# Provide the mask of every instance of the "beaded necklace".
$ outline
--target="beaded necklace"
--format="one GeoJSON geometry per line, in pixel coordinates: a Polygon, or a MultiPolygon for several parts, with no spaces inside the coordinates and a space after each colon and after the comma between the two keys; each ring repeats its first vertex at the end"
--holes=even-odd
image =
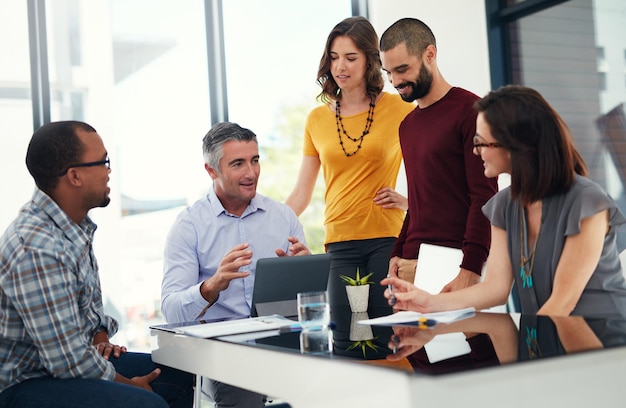
{"type": "Polygon", "coordinates": [[[524,256],[524,244],[527,238],[523,226],[523,207],[520,203],[520,217],[519,215],[520,223],[520,277],[522,280],[522,288],[529,288],[533,286],[532,274],[534,265],[536,251],[539,234],[538,234],[534,241],[533,248],[528,257],[524,256]],[[526,265],[530,262],[529,269],[526,269],[526,265]]]}
{"type": "Polygon", "coordinates": [[[535,327],[530,327],[526,326],[526,342],[529,359],[534,359],[542,357],[542,352],[537,337],[537,332],[535,327]]]}
{"type": "Polygon", "coordinates": [[[365,127],[360,137],[356,138],[349,136],[344,127],[341,116],[340,111],[340,103],[338,99],[336,102],[336,117],[337,131],[340,145],[346,157],[350,157],[358,152],[362,146],[363,140],[364,138],[369,132],[373,122],[374,110],[375,107],[374,98],[371,98],[368,110],[365,127]],[[342,132],[350,141],[359,143],[354,151],[349,153],[345,148],[342,136],[342,132]]]}

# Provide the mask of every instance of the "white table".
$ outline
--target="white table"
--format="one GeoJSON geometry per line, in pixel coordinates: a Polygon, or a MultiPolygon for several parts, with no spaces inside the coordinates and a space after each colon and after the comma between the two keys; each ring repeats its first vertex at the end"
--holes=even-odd
{"type": "Polygon", "coordinates": [[[154,350],[152,354],[155,362],[285,400],[295,408],[322,407],[415,407],[419,406],[458,407],[474,406],[487,407],[601,407],[626,407],[626,347],[621,347],[475,370],[437,376],[411,373],[405,370],[372,365],[362,361],[325,358],[209,339],[196,338],[153,329],[154,350]]]}

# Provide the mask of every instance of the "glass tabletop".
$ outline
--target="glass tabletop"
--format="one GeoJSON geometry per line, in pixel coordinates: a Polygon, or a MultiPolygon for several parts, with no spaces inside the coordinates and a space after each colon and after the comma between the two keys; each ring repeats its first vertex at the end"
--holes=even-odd
{"type": "Polygon", "coordinates": [[[352,313],[348,307],[334,307],[331,312],[332,330],[328,331],[330,346],[328,352],[308,351],[306,342],[310,335],[299,330],[282,330],[255,336],[233,336],[219,337],[218,340],[292,353],[309,354],[317,358],[342,359],[373,363],[411,371],[417,374],[443,374],[532,361],[585,352],[589,352],[626,345],[626,317],[597,318],[533,316],[480,312],[469,318],[424,329],[414,325],[392,326],[360,325],[357,321],[391,314],[391,308],[373,307],[362,313],[352,313]]]}

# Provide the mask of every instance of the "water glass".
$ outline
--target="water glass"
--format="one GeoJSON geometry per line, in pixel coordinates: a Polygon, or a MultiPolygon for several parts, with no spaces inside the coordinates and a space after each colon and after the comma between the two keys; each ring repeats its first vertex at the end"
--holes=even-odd
{"type": "Polygon", "coordinates": [[[302,354],[306,354],[325,355],[332,354],[332,331],[327,328],[324,328],[320,330],[314,330],[302,331],[300,334],[300,350],[302,354]]]}
{"type": "Polygon", "coordinates": [[[321,291],[317,292],[312,292],[298,293],[297,296],[298,316],[299,322],[302,327],[303,331],[327,329],[330,323],[330,309],[328,301],[328,296],[326,291],[321,291]]]}

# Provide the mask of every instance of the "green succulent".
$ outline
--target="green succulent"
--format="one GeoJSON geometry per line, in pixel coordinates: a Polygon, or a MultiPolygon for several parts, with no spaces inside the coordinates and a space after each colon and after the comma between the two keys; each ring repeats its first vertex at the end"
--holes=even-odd
{"type": "Polygon", "coordinates": [[[356,278],[352,278],[348,276],[344,275],[340,275],[340,278],[346,283],[351,286],[359,286],[368,284],[372,284],[374,282],[369,281],[369,279],[373,274],[373,272],[369,273],[369,274],[362,277],[360,275],[360,271],[358,267],[357,266],[356,274],[356,278]]]}
{"type": "Polygon", "coordinates": [[[366,352],[368,348],[376,352],[378,351],[378,346],[373,341],[379,338],[377,337],[374,338],[369,340],[365,340],[355,341],[345,350],[348,351],[356,348],[360,348],[362,352],[363,357],[366,358],[366,352]]]}

